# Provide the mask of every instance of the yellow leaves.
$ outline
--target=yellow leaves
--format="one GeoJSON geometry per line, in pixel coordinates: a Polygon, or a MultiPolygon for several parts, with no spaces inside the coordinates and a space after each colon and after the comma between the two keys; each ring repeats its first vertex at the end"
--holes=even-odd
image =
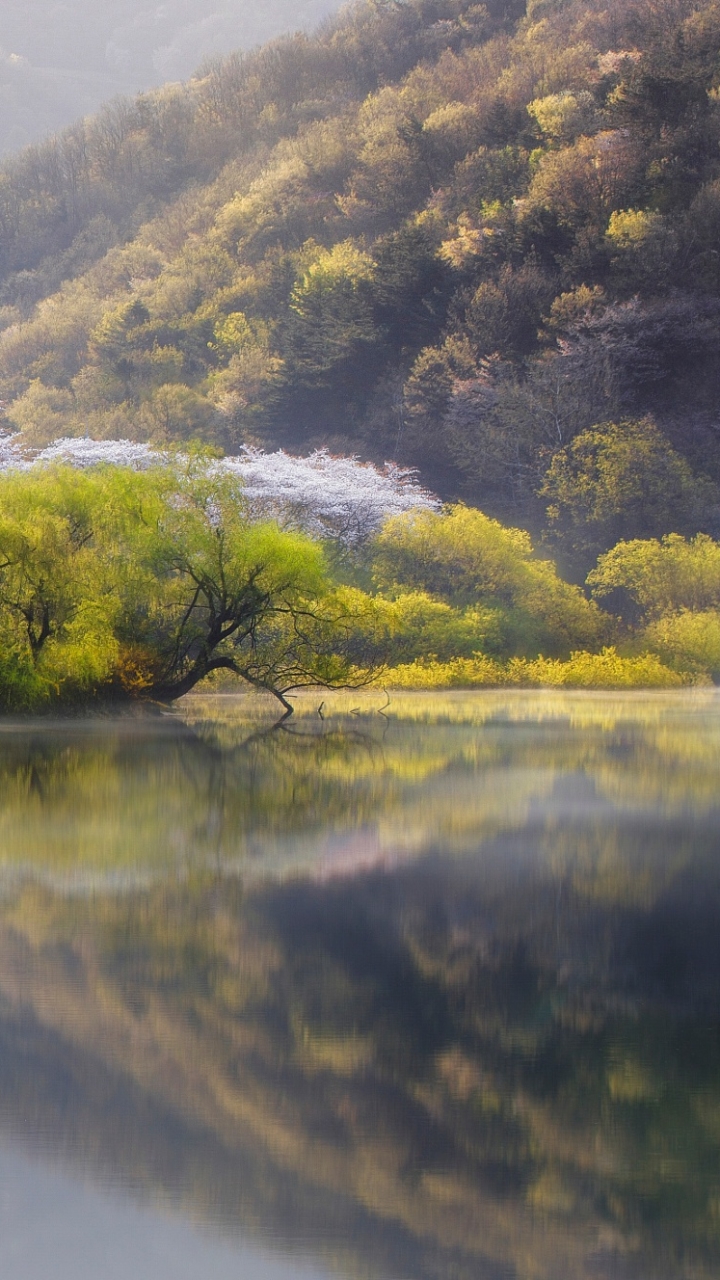
{"type": "Polygon", "coordinates": [[[149,438],[156,442],[169,442],[183,440],[199,440],[212,438],[215,410],[210,401],[196,391],[178,381],[168,381],[155,388],[143,404],[137,416],[137,421],[149,438]]]}
{"type": "Polygon", "coordinates": [[[119,646],[113,631],[116,609],[106,601],[86,600],[81,602],[64,627],[62,637],[50,640],[43,652],[39,668],[40,675],[52,684],[61,695],[65,686],[80,690],[90,689],[108,680],[113,673],[118,658],[119,646]]]}
{"type": "Polygon", "coordinates": [[[336,641],[345,620],[331,606],[322,547],[302,533],[282,531],[275,523],[249,521],[237,475],[215,471],[206,454],[140,472],[113,466],[83,472],[67,466],[3,476],[0,480],[0,556],[0,630],[4,631],[2,653],[13,660],[0,671],[0,705],[30,707],[58,699],[103,696],[109,683],[126,695],[178,696],[206,675],[214,657],[243,663],[245,677],[273,690],[298,676],[302,683],[347,679],[347,664],[338,655],[336,641]]]}
{"type": "Polygon", "coordinates": [[[437,591],[441,597],[447,591],[477,595],[502,595],[507,592],[520,564],[532,554],[531,539],[525,531],[505,527],[481,512],[457,504],[441,514],[420,511],[394,517],[387,522],[377,539],[376,577],[382,584],[399,581],[437,591]]]}
{"type": "Polygon", "coordinates": [[[310,1074],[326,1072],[345,1079],[370,1068],[375,1056],[375,1046],[372,1037],[355,1034],[345,1036],[319,1035],[312,1028],[296,1019],[293,1029],[296,1040],[295,1054],[302,1068],[310,1074]]]}
{"type": "Polygon", "coordinates": [[[336,245],[330,250],[320,249],[294,288],[291,300],[291,309],[303,314],[305,300],[312,295],[319,295],[343,288],[356,289],[359,284],[373,279],[375,265],[369,255],[357,247],[352,240],[347,240],[336,245]]]}
{"type": "Polygon", "coordinates": [[[43,447],[54,440],[67,434],[67,415],[72,412],[74,401],[73,394],[69,390],[46,386],[38,377],[31,380],[27,390],[10,404],[6,416],[11,425],[23,433],[24,439],[28,444],[37,447],[43,447]]]}
{"type": "Polygon", "coordinates": [[[529,534],[522,530],[508,528],[478,511],[460,505],[448,508],[444,513],[418,512],[390,519],[376,540],[375,572],[378,583],[387,587],[400,584],[426,590],[457,604],[473,601],[514,611],[516,616],[508,618],[506,640],[512,651],[543,648],[570,648],[573,643],[591,644],[602,636],[602,617],[578,588],[561,580],[552,562],[535,559],[529,534]]]}
{"type": "Polygon", "coordinates": [[[477,227],[474,222],[468,214],[461,214],[458,218],[454,229],[455,233],[453,237],[443,241],[438,252],[441,258],[457,269],[461,269],[475,258],[481,255],[488,239],[494,234],[490,228],[477,227]]]}
{"type": "MultiPolygon", "coordinates": [[[[284,367],[283,360],[270,354],[267,347],[250,345],[232,355],[226,368],[212,374],[208,380],[208,396],[227,420],[233,421],[240,417],[244,427],[262,414],[265,396],[277,381],[284,367]]],[[[249,442],[246,434],[243,439],[249,442]]]]}
{"type": "Polygon", "coordinates": [[[643,157],[637,143],[622,130],[600,132],[591,138],[582,136],[571,146],[546,152],[541,159],[528,194],[528,209],[543,207],[552,210],[561,222],[569,226],[585,221],[600,227],[605,226],[612,211],[620,207],[631,192],[643,165],[643,157]]]}
{"type": "Polygon", "coordinates": [[[575,650],[566,662],[542,658],[526,663],[519,658],[509,665],[510,674],[521,677],[511,683],[526,683],[539,686],[608,689],[637,688],[677,688],[686,683],[680,675],[669,669],[653,654],[625,657],[620,655],[613,646],[604,648],[599,654],[575,650]]]}
{"type": "Polygon", "coordinates": [[[234,249],[245,246],[260,232],[282,224],[282,220],[295,199],[305,190],[308,177],[308,167],[304,159],[288,143],[278,145],[271,162],[244,192],[239,192],[219,210],[216,220],[216,228],[220,243],[234,249]]]}
{"type": "Polygon", "coordinates": [[[423,126],[424,131],[446,139],[455,138],[459,133],[462,137],[471,129],[472,125],[477,126],[478,116],[477,110],[472,104],[452,101],[445,103],[430,113],[425,120],[423,126]]]}
{"type": "Polygon", "coordinates": [[[423,126],[423,133],[435,146],[438,156],[442,155],[447,160],[460,160],[473,151],[482,141],[484,134],[484,116],[475,103],[468,103],[451,101],[435,109],[425,120],[423,126]]]}
{"type": "Polygon", "coordinates": [[[149,689],[158,679],[157,656],[148,645],[126,644],[118,646],[115,663],[114,675],[122,688],[132,696],[149,689]]]}
{"type": "Polygon", "coordinates": [[[553,1215],[570,1215],[576,1207],[576,1196],[572,1188],[567,1185],[558,1171],[551,1168],[544,1171],[541,1175],[530,1187],[527,1194],[528,1202],[536,1211],[553,1215]]]}
{"type": "Polygon", "coordinates": [[[663,660],[686,671],[702,673],[720,673],[720,609],[711,609],[694,612],[687,608],[676,612],[667,614],[648,625],[642,634],[642,643],[658,653],[663,660]]]}
{"type": "Polygon", "coordinates": [[[590,287],[582,285],[574,290],[562,293],[553,300],[545,327],[552,333],[562,332],[583,319],[588,319],[602,311],[607,304],[607,297],[604,289],[598,285],[590,287]]]}
{"type": "Polygon", "coordinates": [[[580,134],[587,134],[592,130],[596,116],[595,99],[591,93],[580,90],[574,93],[567,90],[535,99],[528,104],[527,111],[536,121],[542,132],[549,138],[556,141],[571,141],[580,134]]]}
{"type": "Polygon", "coordinates": [[[216,348],[224,353],[229,354],[239,351],[242,347],[252,344],[254,336],[252,327],[243,312],[239,311],[229,314],[216,324],[214,332],[216,348]]]}
{"type": "Polygon", "coordinates": [[[442,663],[432,656],[426,659],[419,659],[412,663],[396,665],[383,674],[382,686],[391,689],[416,690],[427,690],[451,688],[492,688],[502,686],[507,683],[503,665],[486,655],[478,654],[471,658],[454,658],[442,663]]]}
{"type": "Polygon", "coordinates": [[[649,619],[658,618],[665,614],[685,609],[700,612],[720,606],[720,544],[703,533],[689,540],[675,533],[660,539],[635,540],[619,543],[599,559],[596,569],[589,574],[587,581],[595,597],[600,598],[619,588],[629,592],[649,619]]]}
{"type": "Polygon", "coordinates": [[[613,1102],[644,1103],[657,1101],[663,1091],[662,1083],[655,1074],[635,1058],[618,1055],[614,1063],[608,1072],[607,1081],[608,1091],[613,1102]]]}
{"type": "Polygon", "coordinates": [[[342,587],[333,592],[333,598],[342,604],[345,614],[344,622],[355,633],[358,652],[374,657],[375,663],[422,660],[429,654],[449,661],[463,655],[469,656],[481,649],[499,650],[502,642],[502,616],[499,610],[477,604],[460,610],[422,591],[410,591],[395,595],[393,599],[368,595],[353,587],[342,587]]]}
{"type": "Polygon", "coordinates": [[[565,661],[542,657],[532,660],[520,657],[500,661],[478,653],[472,658],[455,658],[442,663],[433,658],[395,666],[382,676],[382,686],[392,689],[494,688],[499,687],[605,689],[649,688],[666,689],[679,688],[688,683],[688,679],[665,666],[656,655],[647,653],[636,657],[623,657],[612,647],[607,647],[600,654],[577,650],[565,661]]]}
{"type": "MultiPolygon", "coordinates": [[[[586,570],[599,552],[613,546],[621,535],[652,535],[667,528],[671,520],[680,529],[699,525],[715,501],[713,484],[704,477],[694,475],[685,458],[678,454],[651,419],[645,419],[608,422],[577,434],[568,446],[556,454],[547,472],[540,495],[550,500],[549,518],[564,533],[566,545],[582,553],[586,570]]],[[[633,552],[615,550],[610,561],[603,556],[588,581],[596,598],[608,593],[603,586],[606,575],[620,570],[620,562],[633,579],[644,574],[640,563],[654,559],[650,540],[647,544],[633,541],[621,545],[634,548],[633,552]]],[[[659,557],[668,569],[670,562],[667,556],[659,557]]],[[[635,589],[629,581],[621,584],[635,589]]]]}
{"type": "Polygon", "coordinates": [[[636,249],[646,242],[663,223],[663,217],[659,214],[633,209],[614,211],[610,217],[606,235],[614,248],[622,250],[636,249]]]}

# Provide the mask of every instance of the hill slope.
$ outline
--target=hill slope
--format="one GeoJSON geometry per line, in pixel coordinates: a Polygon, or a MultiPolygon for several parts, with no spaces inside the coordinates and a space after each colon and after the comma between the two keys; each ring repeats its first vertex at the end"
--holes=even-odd
{"type": "Polygon", "coordinates": [[[166,80],[187,79],[204,59],[237,47],[249,48],[286,30],[309,29],[338,6],[335,0],[308,0],[292,5],[286,0],[273,0],[258,7],[245,0],[217,0],[209,7],[194,0],[173,0],[153,7],[139,0],[67,0],[61,5],[48,0],[4,0],[0,17],[0,155],[39,139],[100,107],[111,96],[145,90],[166,80]]]}
{"type": "Polygon", "coordinates": [[[585,566],[618,538],[717,527],[720,276],[720,6],[640,0],[607,10],[597,2],[533,0],[527,12],[454,0],[410,0],[406,3],[360,2],[311,38],[294,37],[215,66],[204,78],[106,109],[95,119],[11,161],[0,176],[0,387],[10,424],[36,445],[65,433],[162,440],[198,437],[235,450],[243,441],[303,451],[315,446],[418,465],[429,484],[559,537],[569,561],[585,566]]]}

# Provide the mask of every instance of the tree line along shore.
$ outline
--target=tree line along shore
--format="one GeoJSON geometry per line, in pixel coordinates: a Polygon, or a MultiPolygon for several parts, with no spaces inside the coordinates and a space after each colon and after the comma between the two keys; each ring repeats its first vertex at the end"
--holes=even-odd
{"type": "Polygon", "coordinates": [[[325,528],[307,532],[298,494],[309,460],[255,454],[249,462],[265,474],[265,487],[247,485],[237,459],[221,459],[206,452],[136,455],[134,466],[89,459],[85,441],[84,465],[39,459],[0,471],[0,708],[5,712],[175,701],[221,672],[274,696],[289,714],[296,690],[318,686],[429,688],[498,686],[671,687],[710,682],[720,667],[720,545],[706,535],[623,541],[599,557],[583,588],[560,577],[554,562],[536,554],[529,536],[463,504],[442,506],[407,475],[383,475],[369,465],[353,464],[357,483],[348,487],[348,462],[321,455],[314,462],[327,484],[337,466],[344,484],[342,505],[329,495],[325,512],[306,506],[314,524],[324,514],[325,528]],[[295,487],[286,483],[294,466],[295,487]]]}
{"type": "MultiPolygon", "coordinates": [[[[73,440],[128,447],[200,457],[327,458],[327,478],[359,459],[379,475],[412,470],[443,506],[385,511],[387,524],[349,546],[330,525],[309,522],[307,488],[297,511],[264,511],[280,538],[300,537],[320,577],[292,579],[309,610],[308,632],[291,609],[296,679],[395,679],[405,684],[565,683],[663,684],[711,678],[720,669],[716,546],[720,530],[718,326],[720,297],[720,5],[645,0],[604,8],[595,0],[471,4],[463,0],[359,0],[318,29],[217,61],[192,80],[108,105],[97,115],[7,160],[0,169],[0,396],[11,450],[49,465],[5,477],[7,651],[16,670],[38,671],[72,634],[113,636],[105,653],[133,651],[141,685],[164,696],[190,678],[179,658],[210,644],[214,662],[228,655],[194,629],[209,596],[182,593],[195,572],[182,548],[195,498],[174,492],[179,471],[156,466],[157,530],[175,528],[176,547],[139,562],[149,599],[104,622],[100,604],[64,605],[53,623],[16,588],[18,567],[46,554],[21,522],[45,503],[67,531],[66,495],[72,487],[115,486],[107,511],[119,511],[119,488],[150,485],[149,473],[87,472],[72,480],[51,462],[57,441],[73,440]],[[159,617],[185,618],[183,641],[159,617]]],[[[88,514],[90,533],[66,568],[98,555],[109,574],[111,539],[88,514]]],[[[245,493],[221,501],[249,515],[243,538],[260,536],[245,472],[245,493]]],[[[129,518],[119,516],[113,536],[130,560],[141,546],[123,542],[129,518]]],[[[96,688],[125,688],[109,657],[96,688]]],[[[42,688],[95,689],[57,672],[42,688]]],[[[262,630],[253,622],[245,641],[257,656],[262,630]]]]}

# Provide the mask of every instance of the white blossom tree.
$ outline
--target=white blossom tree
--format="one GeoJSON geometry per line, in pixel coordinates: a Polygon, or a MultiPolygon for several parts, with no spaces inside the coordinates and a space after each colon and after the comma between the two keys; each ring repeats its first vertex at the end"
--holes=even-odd
{"type": "MultiPolygon", "coordinates": [[[[294,457],[281,450],[270,454],[256,448],[244,447],[239,455],[206,461],[208,472],[227,473],[242,481],[243,496],[251,519],[271,518],[286,528],[297,528],[317,537],[335,539],[348,548],[360,544],[375,533],[386,518],[415,508],[438,509],[438,500],[418,483],[415,471],[387,463],[382,469],[353,457],[335,457],[325,450],[318,450],[306,457],[294,457]]],[[[166,465],[175,457],[184,465],[186,457],[152,449],[149,445],[125,440],[98,441],[87,438],[64,438],[37,452],[22,449],[19,434],[0,436],[0,470],[22,470],[65,462],[79,468],[110,465],[146,471],[159,463],[166,465]]]]}

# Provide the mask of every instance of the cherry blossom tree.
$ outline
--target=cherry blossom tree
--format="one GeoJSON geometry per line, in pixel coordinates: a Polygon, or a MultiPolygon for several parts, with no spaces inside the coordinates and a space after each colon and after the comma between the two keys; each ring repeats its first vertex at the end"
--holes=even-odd
{"type": "MultiPolygon", "coordinates": [[[[387,518],[415,508],[438,509],[438,499],[419,485],[414,470],[387,463],[382,469],[353,457],[335,457],[325,450],[318,450],[306,457],[295,457],[281,450],[271,454],[246,446],[237,456],[207,460],[208,473],[227,474],[242,482],[242,495],[252,519],[272,519],[285,528],[296,528],[317,537],[335,539],[348,548],[364,542],[377,531],[387,518]]],[[[95,440],[87,438],[64,438],[37,452],[21,448],[19,434],[0,436],[0,471],[21,470],[65,462],[82,469],[106,464],[141,471],[172,462],[173,455],[183,464],[188,460],[182,455],[174,455],[128,440],[95,440]]]]}

